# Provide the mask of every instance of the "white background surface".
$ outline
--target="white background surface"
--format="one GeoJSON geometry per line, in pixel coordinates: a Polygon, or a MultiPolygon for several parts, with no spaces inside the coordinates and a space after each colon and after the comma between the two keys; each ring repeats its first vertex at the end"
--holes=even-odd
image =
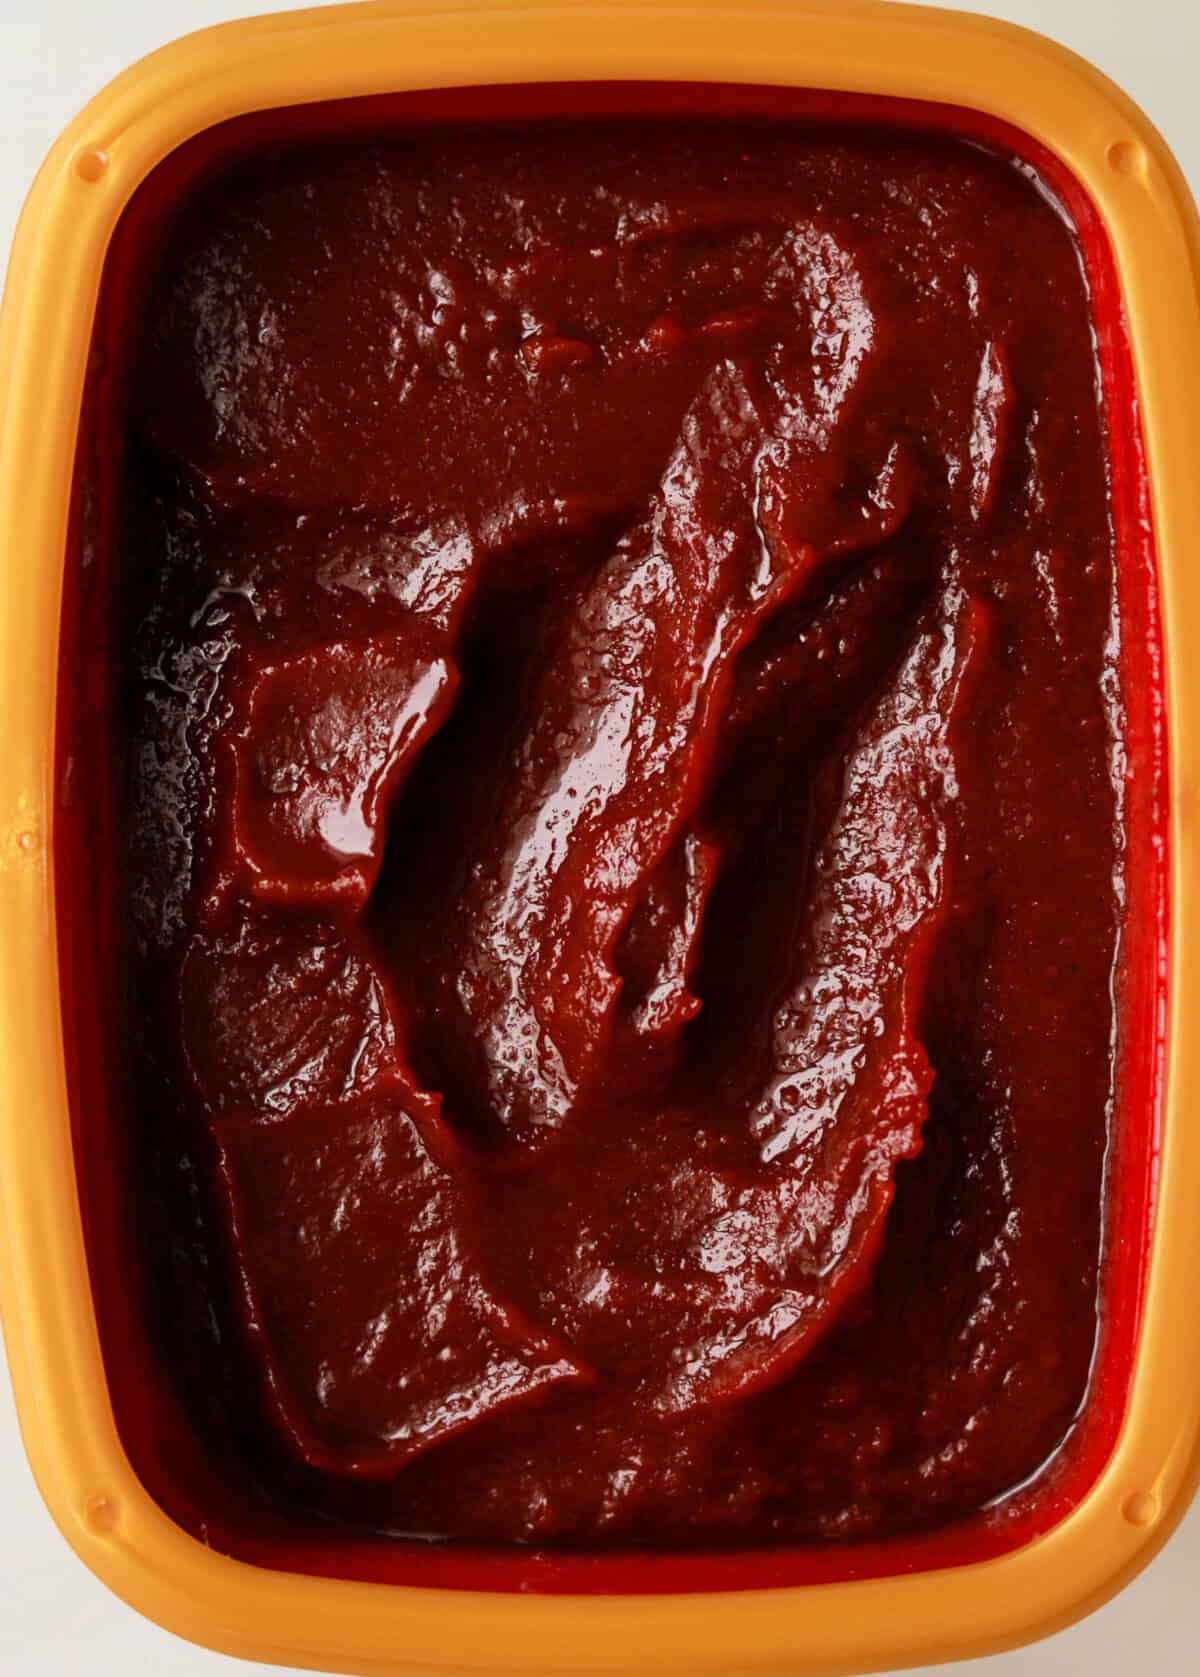
{"type": "MultiPolygon", "coordinates": [[[[0,1374],[0,1672],[11,1677],[223,1677],[254,1669],[179,1642],[137,1616],[108,1594],[75,1559],[53,1527],[34,1487],[20,1444],[5,1371],[0,1374]]],[[[0,253],[6,253],[24,193],[48,146],[85,100],[132,60],[181,32],[257,10],[285,9],[265,0],[145,0],[0,0],[0,253]]],[[[1097,63],[1142,104],[1164,133],[1200,194],[1200,0],[997,0],[978,5],[962,0],[964,9],[988,11],[1049,33],[1097,63]]],[[[963,1677],[1118,1677],[1195,1677],[1200,1671],[1200,1502],[1160,1556],[1121,1596],[1080,1625],[1036,1647],[956,1667],[963,1677]]]]}

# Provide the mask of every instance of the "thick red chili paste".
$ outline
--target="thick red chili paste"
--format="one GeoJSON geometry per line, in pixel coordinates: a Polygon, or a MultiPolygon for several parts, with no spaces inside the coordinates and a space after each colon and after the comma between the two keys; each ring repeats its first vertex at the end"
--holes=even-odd
{"type": "Polygon", "coordinates": [[[1084,1402],[1096,1339],[1123,885],[1122,715],[1110,490],[1087,286],[1071,226],[1021,166],[954,139],[736,122],[618,120],[287,145],[223,171],[185,204],[151,295],[131,400],[121,611],[129,680],[126,902],[137,1102],[162,1172],[186,1184],[160,1234],[178,1380],[203,1425],[233,1441],[261,1495],[370,1529],[489,1541],[686,1546],[885,1536],[974,1512],[1031,1478],[1060,1448],[1084,1402]]]}

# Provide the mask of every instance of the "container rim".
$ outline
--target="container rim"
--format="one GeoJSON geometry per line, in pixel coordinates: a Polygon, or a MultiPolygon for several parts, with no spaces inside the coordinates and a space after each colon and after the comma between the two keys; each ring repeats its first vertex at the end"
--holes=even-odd
{"type": "Polygon", "coordinates": [[[1097,70],[1036,34],[984,18],[869,0],[581,0],[380,1],[218,25],[170,45],[116,78],[65,131],[39,172],[17,230],[0,323],[0,590],[0,700],[10,721],[0,771],[0,1121],[0,1301],[25,1447],[50,1512],[84,1562],[135,1609],[184,1637],[241,1657],[353,1672],[748,1671],[833,1674],[995,1652],[1064,1626],[1107,1598],[1148,1561],[1180,1519],[1200,1476],[1200,1341],[1194,1331],[1192,1291],[1200,1257],[1191,1186],[1200,1178],[1200,1129],[1189,1112],[1200,1093],[1200,1035],[1185,1028],[1200,999],[1200,679],[1185,659],[1184,627],[1200,619],[1200,499],[1194,489],[1192,410],[1200,382],[1200,222],[1177,164],[1147,118],[1097,70]],[[1169,856],[1172,927],[1167,978],[1165,1096],[1143,1314],[1125,1423],[1105,1470],[1064,1521],[1022,1549],[945,1572],[714,1594],[613,1596],[492,1594],[371,1584],[274,1571],[221,1556],[177,1527],[150,1497],[125,1456],[109,1403],[78,1203],[60,1009],[53,857],[55,722],[63,559],[84,373],[104,259],[122,211],[156,165],[191,137],[234,117],[286,106],[421,89],[589,81],[704,82],[802,88],[966,107],[1013,126],[1055,155],[1090,198],[1108,233],[1127,316],[1159,566],[1169,727],[1169,856]]]}

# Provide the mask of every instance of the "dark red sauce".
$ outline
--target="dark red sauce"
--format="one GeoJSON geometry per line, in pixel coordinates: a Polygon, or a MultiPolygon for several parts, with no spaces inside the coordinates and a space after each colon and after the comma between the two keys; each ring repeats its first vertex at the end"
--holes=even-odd
{"type": "Polygon", "coordinates": [[[1106,1202],[1122,1039],[1128,882],[1127,721],[1112,473],[1088,278],[1071,222],[1024,166],[951,137],[780,123],[619,120],[287,143],[221,170],[183,201],[142,313],[143,352],[124,384],[118,585],[126,987],[136,1177],[165,1377],[209,1455],[234,1466],[270,1519],[484,1543],[683,1549],[876,1541],[1008,1507],[1055,1477],[1087,1401],[1102,1330],[1106,1202]]]}

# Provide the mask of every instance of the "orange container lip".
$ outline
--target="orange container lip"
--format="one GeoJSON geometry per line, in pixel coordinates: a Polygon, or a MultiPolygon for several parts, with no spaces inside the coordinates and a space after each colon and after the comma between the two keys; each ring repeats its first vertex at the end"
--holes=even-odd
{"type": "Polygon", "coordinates": [[[1200,1475],[1200,1357],[1191,1298],[1200,1252],[1191,1185],[1200,1175],[1200,1042],[1182,1024],[1200,1000],[1200,861],[1195,810],[1200,777],[1200,683],[1175,652],[1200,609],[1200,504],[1193,487],[1192,392],[1200,388],[1200,225],[1176,164],[1144,115],[1092,68],[1035,35],[977,18],[858,0],[584,4],[470,0],[456,11],[420,0],[294,13],[212,29],[174,44],[117,78],[62,135],[37,179],[17,234],[0,328],[0,587],[0,693],[10,725],[0,768],[0,1054],[9,1070],[0,1117],[0,1296],[22,1428],[36,1477],[53,1515],[85,1563],[135,1608],[180,1634],[229,1653],[310,1668],[365,1672],[746,1670],[811,1673],[874,1669],[995,1651],[1060,1627],[1098,1604],[1143,1566],[1179,1519],[1200,1475]],[[60,1004],[54,871],[55,734],[60,612],[78,418],[97,295],[113,231],[138,186],[181,143],[227,119],[269,109],[400,91],[581,82],[700,83],[807,89],[962,107],[1017,130],[1055,158],[1102,222],[1119,286],[1144,447],[1163,624],[1171,792],[1166,834],[1172,926],[1160,1010],[1144,1034],[1147,1057],[1166,1056],[1154,1213],[1129,1398],[1107,1465],[1065,1519],[1020,1549],[945,1571],[717,1594],[553,1595],[443,1590],[301,1575],[231,1560],[184,1533],[153,1500],[121,1447],[105,1377],[79,1207],[60,1004]]]}

